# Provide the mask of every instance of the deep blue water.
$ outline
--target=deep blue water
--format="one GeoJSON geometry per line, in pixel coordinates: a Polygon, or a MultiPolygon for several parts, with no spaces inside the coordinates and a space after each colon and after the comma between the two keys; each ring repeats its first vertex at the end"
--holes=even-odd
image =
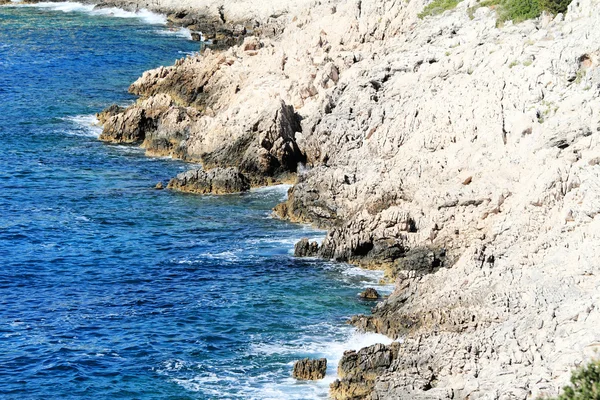
{"type": "Polygon", "coordinates": [[[173,60],[197,49],[197,44],[167,33],[163,26],[148,24],[159,19],[120,18],[91,13],[84,7],[60,5],[52,7],[0,7],[0,347],[0,399],[205,399],[214,398],[265,399],[325,397],[339,357],[345,348],[356,347],[374,337],[357,336],[343,323],[352,313],[367,312],[371,304],[358,301],[355,294],[378,278],[345,265],[293,258],[290,253],[294,242],[302,236],[317,237],[322,233],[271,218],[269,209],[285,197],[285,188],[270,188],[235,196],[205,197],[153,190],[154,185],[189,167],[178,161],[145,157],[140,149],[102,144],[96,140],[97,128],[90,127],[91,115],[114,102],[125,104],[134,100],[125,88],[146,69],[171,64],[173,60]],[[290,378],[292,361],[305,356],[329,357],[329,379],[318,383],[298,383],[290,378]]]}

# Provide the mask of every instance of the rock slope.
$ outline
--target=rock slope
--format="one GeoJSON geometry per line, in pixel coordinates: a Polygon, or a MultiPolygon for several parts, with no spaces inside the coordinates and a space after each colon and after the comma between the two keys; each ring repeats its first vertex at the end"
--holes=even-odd
{"type": "Polygon", "coordinates": [[[398,286],[393,294],[375,307],[372,314],[351,320],[359,329],[384,333],[399,342],[345,355],[331,393],[334,398],[409,399],[523,399],[556,394],[574,367],[592,357],[600,345],[599,279],[600,237],[600,3],[596,0],[574,0],[567,14],[497,27],[493,9],[481,7],[469,14],[476,1],[466,0],[440,16],[418,20],[426,1],[334,0],[300,4],[273,19],[273,35],[247,36],[240,45],[179,60],[174,66],[146,72],[130,89],[141,101],[125,110],[108,110],[102,140],[142,144],[150,155],[168,155],[202,163],[205,168],[235,168],[255,186],[297,178],[287,201],[275,209],[281,217],[325,227],[329,232],[320,247],[304,242],[296,248],[299,255],[319,256],[385,270],[398,286]]]}

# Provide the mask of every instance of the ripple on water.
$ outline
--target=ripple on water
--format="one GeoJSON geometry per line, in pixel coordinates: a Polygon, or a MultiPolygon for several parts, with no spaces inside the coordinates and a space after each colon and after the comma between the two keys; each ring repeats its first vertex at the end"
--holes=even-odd
{"type": "Polygon", "coordinates": [[[324,232],[270,218],[271,209],[285,198],[290,185],[256,189],[243,195],[202,197],[154,190],[154,185],[190,167],[178,161],[145,157],[143,148],[105,145],[95,140],[99,133],[94,114],[113,103],[127,104],[135,100],[127,93],[127,86],[144,70],[169,63],[183,52],[194,52],[199,46],[176,35],[155,34],[164,21],[150,14],[124,12],[74,3],[43,3],[34,6],[0,7],[0,60],[6,61],[10,72],[3,75],[2,89],[11,93],[11,102],[0,101],[0,132],[3,142],[0,170],[3,186],[0,197],[0,312],[0,392],[11,398],[68,398],[72,399],[157,398],[306,399],[327,397],[327,382],[299,383],[290,378],[293,361],[303,356],[326,356],[330,362],[329,380],[333,377],[336,362],[344,349],[384,338],[355,336],[345,322],[352,314],[369,312],[370,303],[356,300],[359,289],[377,285],[378,274],[360,272],[347,265],[291,257],[294,245],[302,236],[322,240],[324,232]]]}

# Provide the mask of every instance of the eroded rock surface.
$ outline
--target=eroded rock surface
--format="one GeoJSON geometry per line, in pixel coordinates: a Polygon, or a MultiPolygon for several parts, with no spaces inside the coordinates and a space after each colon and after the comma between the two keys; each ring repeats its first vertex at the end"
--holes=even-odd
{"type": "Polygon", "coordinates": [[[296,361],[294,364],[292,375],[295,379],[304,380],[317,380],[322,379],[326,376],[327,361],[325,358],[313,359],[306,358],[301,360],[296,361]]]}
{"type": "Polygon", "coordinates": [[[391,350],[357,352],[373,368],[344,376],[332,392],[337,398],[410,399],[522,399],[555,394],[569,379],[571,369],[593,356],[599,345],[600,303],[600,162],[600,5],[597,0],[573,1],[566,15],[497,27],[494,11],[486,6],[467,12],[477,2],[468,0],[438,17],[417,19],[426,2],[421,0],[407,2],[336,0],[291,9],[278,16],[272,35],[254,35],[226,51],[209,51],[177,61],[174,66],[149,71],[130,88],[141,97],[138,103],[107,118],[103,140],[142,144],[149,154],[169,155],[204,164],[208,168],[237,168],[254,186],[298,178],[286,202],[276,207],[276,214],[294,221],[312,223],[329,231],[320,247],[303,242],[298,253],[386,269],[387,275],[397,283],[393,294],[375,307],[372,314],[352,319],[358,328],[404,339],[394,346],[397,356],[380,358],[377,354],[391,350]]]}
{"type": "Polygon", "coordinates": [[[236,168],[215,168],[207,171],[200,169],[195,169],[179,174],[169,182],[167,188],[183,192],[201,194],[228,194],[248,191],[250,188],[250,181],[236,168]]]}
{"type": "Polygon", "coordinates": [[[398,351],[399,343],[395,342],[388,346],[382,344],[378,344],[364,348],[358,351],[346,351],[339,363],[338,368],[338,379],[331,384],[331,390],[330,394],[333,399],[362,399],[366,398],[373,392],[373,388],[376,380],[379,375],[386,372],[398,355],[398,351]]]}

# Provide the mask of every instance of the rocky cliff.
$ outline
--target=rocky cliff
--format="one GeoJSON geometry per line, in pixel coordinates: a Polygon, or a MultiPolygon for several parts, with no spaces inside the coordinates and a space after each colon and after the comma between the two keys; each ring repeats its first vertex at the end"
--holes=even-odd
{"type": "Polygon", "coordinates": [[[383,333],[400,340],[389,347],[383,346],[345,355],[331,393],[336,398],[407,399],[523,399],[556,394],[575,366],[592,356],[600,345],[599,279],[600,227],[600,3],[596,0],[574,0],[566,15],[544,16],[518,24],[497,24],[494,10],[469,0],[437,17],[418,18],[425,1],[335,0],[303,3],[270,16],[265,4],[263,17],[251,16],[271,35],[246,33],[242,43],[222,51],[208,51],[146,73],[129,89],[141,99],[128,109],[113,108],[100,116],[104,123],[103,141],[141,144],[150,155],[169,155],[202,164],[205,170],[234,168],[236,177],[255,186],[294,180],[288,200],[274,210],[283,218],[312,223],[329,230],[321,246],[301,245],[306,254],[355,263],[370,268],[384,268],[397,285],[394,294],[374,308],[372,315],[354,317],[352,323],[360,329],[383,333]]]}

